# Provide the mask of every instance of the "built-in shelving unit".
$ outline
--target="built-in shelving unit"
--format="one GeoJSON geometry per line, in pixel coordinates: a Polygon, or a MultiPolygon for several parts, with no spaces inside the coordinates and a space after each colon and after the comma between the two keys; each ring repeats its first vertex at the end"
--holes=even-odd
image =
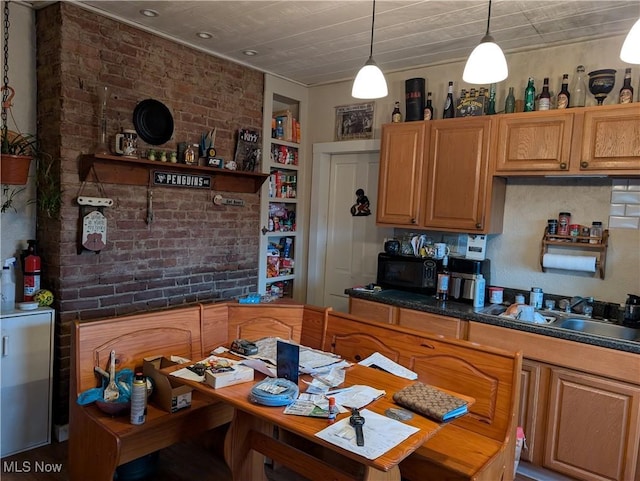
{"type": "Polygon", "coordinates": [[[269,178],[263,187],[261,203],[261,232],[259,282],[258,288],[260,293],[299,300],[304,293],[303,274],[306,270],[305,253],[303,246],[303,220],[304,215],[302,195],[304,191],[302,179],[306,160],[303,153],[301,138],[304,133],[304,121],[306,109],[306,92],[297,85],[266,75],[263,126],[263,147],[262,170],[269,178]]]}
{"type": "Polygon", "coordinates": [[[604,230],[602,236],[573,236],[567,235],[549,234],[546,228],[541,243],[540,263],[543,273],[548,270],[543,264],[544,255],[547,253],[550,247],[555,247],[588,251],[596,256],[596,273],[603,280],[605,276],[606,258],[609,232],[608,229],[604,230]]]}
{"type": "Polygon", "coordinates": [[[211,175],[211,189],[219,191],[254,193],[258,191],[269,176],[267,173],[238,171],[205,166],[198,166],[136,158],[131,158],[120,156],[95,154],[88,154],[80,156],[79,173],[81,182],[87,180],[108,183],[135,185],[149,185],[153,170],[181,174],[211,175]]]}

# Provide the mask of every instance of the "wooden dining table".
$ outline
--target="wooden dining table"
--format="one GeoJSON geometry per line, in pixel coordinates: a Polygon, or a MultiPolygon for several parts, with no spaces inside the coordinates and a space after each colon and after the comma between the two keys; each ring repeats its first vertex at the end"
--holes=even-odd
{"type": "MultiPolygon", "coordinates": [[[[327,418],[322,418],[284,414],[284,407],[275,407],[260,405],[250,401],[250,390],[264,376],[256,371],[256,380],[221,388],[215,389],[202,382],[173,377],[178,381],[188,385],[208,396],[233,406],[236,410],[225,440],[224,455],[234,481],[267,481],[264,468],[265,456],[311,480],[401,481],[399,463],[439,430],[446,429],[446,425],[417,414],[402,422],[415,427],[419,430],[374,460],[370,459],[319,438],[315,434],[328,426],[327,418]],[[344,470],[341,465],[355,465],[358,469],[344,470]],[[315,454],[327,450],[331,455],[327,457],[315,454]]],[[[393,394],[413,382],[381,370],[356,364],[345,369],[345,382],[340,387],[355,385],[364,385],[385,391],[384,395],[370,403],[364,408],[384,416],[389,408],[400,408],[393,400],[393,394]]],[[[307,385],[302,381],[308,376],[301,376],[299,383],[300,391],[304,391],[307,385]]],[[[337,415],[337,421],[350,416],[350,412],[337,415]]],[[[162,370],[168,374],[179,367],[175,366],[162,370]]],[[[459,395],[472,404],[473,399],[459,395]]]]}

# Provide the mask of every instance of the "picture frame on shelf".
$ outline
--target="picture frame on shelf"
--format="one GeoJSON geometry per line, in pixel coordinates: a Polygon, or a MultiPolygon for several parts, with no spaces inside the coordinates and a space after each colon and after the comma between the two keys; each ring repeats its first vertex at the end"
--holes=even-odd
{"type": "Polygon", "coordinates": [[[374,101],[355,104],[336,106],[335,137],[335,141],[373,139],[374,106],[375,107],[374,101]]]}

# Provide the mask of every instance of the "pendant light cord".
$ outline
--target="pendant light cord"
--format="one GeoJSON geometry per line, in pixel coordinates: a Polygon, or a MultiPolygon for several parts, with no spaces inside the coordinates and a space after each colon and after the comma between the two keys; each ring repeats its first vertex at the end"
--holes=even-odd
{"type": "Polygon", "coordinates": [[[487,24],[486,35],[489,35],[490,28],[491,10],[491,0],[489,0],[488,15],[487,24]]]}
{"type": "Polygon", "coordinates": [[[373,0],[373,4],[372,21],[371,33],[370,50],[370,58],[372,58],[373,54],[373,44],[374,32],[375,12],[375,0],[373,0]]]}

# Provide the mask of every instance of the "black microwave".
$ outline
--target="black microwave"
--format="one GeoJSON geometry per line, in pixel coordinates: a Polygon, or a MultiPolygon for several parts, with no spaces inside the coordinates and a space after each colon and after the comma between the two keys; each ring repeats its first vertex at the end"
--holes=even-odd
{"type": "Polygon", "coordinates": [[[392,255],[381,253],[378,256],[378,263],[376,284],[383,288],[392,289],[398,289],[428,295],[432,295],[436,293],[437,283],[437,274],[439,269],[441,269],[441,261],[430,258],[421,258],[412,256],[392,255]]]}

